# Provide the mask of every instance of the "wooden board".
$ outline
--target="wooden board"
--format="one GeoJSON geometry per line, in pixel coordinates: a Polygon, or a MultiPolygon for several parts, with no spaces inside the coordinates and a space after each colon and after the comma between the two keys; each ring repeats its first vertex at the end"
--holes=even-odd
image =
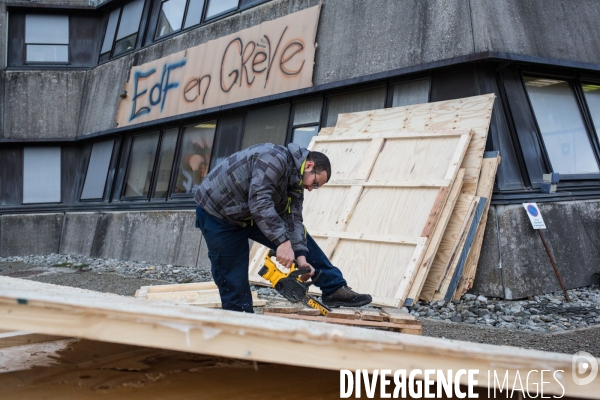
{"type": "Polygon", "coordinates": [[[62,339],[64,339],[63,337],[54,335],[49,335],[25,332],[21,331],[10,331],[0,333],[0,349],[4,348],[27,345],[36,343],[40,343],[62,339]]]}
{"type": "Polygon", "coordinates": [[[461,240],[466,234],[469,219],[473,214],[474,211],[473,196],[462,191],[459,195],[449,221],[443,235],[426,279],[419,294],[419,298],[426,301],[432,301],[436,291],[439,290],[443,280],[451,266],[451,263],[459,252],[461,240]]]}
{"type": "Polygon", "coordinates": [[[391,328],[396,330],[401,333],[415,334],[422,335],[422,325],[420,321],[399,321],[399,323],[356,319],[331,318],[320,316],[309,316],[294,314],[268,313],[268,312],[263,315],[299,320],[312,321],[345,325],[349,326],[381,328],[391,328]]]}
{"type": "MultiPolygon", "coordinates": [[[[522,376],[535,369],[560,370],[561,386],[552,378],[544,386],[544,393],[562,395],[568,396],[587,398],[600,398],[600,379],[585,386],[577,386],[572,379],[572,355],[419,336],[408,335],[339,325],[333,329],[329,324],[197,307],[189,307],[158,303],[150,303],[145,300],[7,277],[0,277],[0,329],[17,330],[83,338],[87,339],[242,359],[300,366],[318,366],[322,369],[341,370],[414,369],[478,369],[480,373],[475,375],[479,385],[486,386],[488,371],[503,377],[507,374],[509,382],[514,382],[517,373],[522,376]]],[[[540,384],[540,375],[532,375],[525,385],[533,392],[540,384]]],[[[467,376],[461,376],[461,383],[467,384],[467,376]]]]}
{"type": "MultiPolygon", "coordinates": [[[[371,134],[313,137],[309,149],[327,154],[333,166],[331,180],[320,189],[305,194],[304,209],[304,224],[324,252],[342,272],[346,280],[356,291],[373,295],[373,305],[400,306],[406,297],[438,221],[472,137],[472,132],[465,130],[445,130],[447,131],[401,132],[394,134],[371,134]]],[[[254,256],[249,267],[250,282],[257,284],[268,284],[263,279],[257,279],[257,272],[262,266],[267,249],[253,249],[254,256]]]]}
{"type": "MultiPolygon", "coordinates": [[[[316,366],[328,370],[357,369],[376,370],[476,369],[480,372],[474,376],[480,386],[487,385],[487,373],[507,376],[509,382],[514,382],[517,373],[522,377],[532,370],[562,371],[559,375],[560,383],[553,379],[546,379],[544,393],[571,397],[600,398],[600,379],[595,380],[586,386],[578,386],[573,381],[572,355],[403,334],[339,325],[332,329],[331,324],[195,307],[178,306],[160,303],[151,303],[146,300],[0,276],[0,329],[19,330],[155,348],[255,361],[259,361],[298,366],[316,366]]],[[[531,374],[528,380],[523,382],[531,392],[540,387],[541,375],[531,374]]],[[[467,375],[461,376],[461,383],[467,384],[467,375]]]]}
{"type": "MultiPolygon", "coordinates": [[[[157,301],[167,302],[175,304],[181,304],[198,306],[216,308],[222,307],[221,300],[218,289],[213,280],[208,282],[151,286],[142,286],[136,293],[134,297],[157,301]]],[[[257,291],[252,291],[253,306],[265,306],[266,300],[259,299],[257,291]]]]}
{"type": "Polygon", "coordinates": [[[465,168],[465,190],[467,194],[475,195],[495,96],[491,94],[460,99],[415,105],[340,115],[334,131],[331,135],[352,135],[358,133],[368,134],[404,132],[418,130],[429,130],[468,129],[474,131],[473,137],[460,168],[465,168]]]}
{"type": "MultiPolygon", "coordinates": [[[[484,210],[483,215],[479,224],[474,242],[468,257],[454,297],[458,301],[466,292],[472,288],[476,273],[477,266],[480,255],[487,222],[488,214],[491,201],[488,201],[484,210]]],[[[484,158],[477,190],[477,196],[485,197],[491,200],[493,191],[497,169],[501,161],[501,159],[498,152],[487,152],[484,156],[484,158]]]]}
{"type": "Polygon", "coordinates": [[[461,169],[453,185],[449,196],[444,207],[430,242],[425,253],[424,259],[420,265],[409,293],[405,302],[405,306],[411,306],[417,300],[429,273],[445,231],[447,227],[460,194],[463,183],[464,173],[464,169],[461,169]]]}
{"type": "Polygon", "coordinates": [[[462,274],[463,269],[473,244],[478,226],[484,211],[485,206],[488,202],[486,198],[482,197],[476,197],[477,204],[464,239],[461,243],[458,256],[452,265],[445,278],[443,283],[434,296],[434,300],[443,300],[448,302],[452,299],[458,283],[459,278],[462,274]]]}

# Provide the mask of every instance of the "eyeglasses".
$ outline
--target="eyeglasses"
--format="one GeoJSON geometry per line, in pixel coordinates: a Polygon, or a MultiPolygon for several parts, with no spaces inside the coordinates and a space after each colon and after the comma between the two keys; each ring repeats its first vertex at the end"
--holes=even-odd
{"type": "Polygon", "coordinates": [[[315,177],[312,185],[312,189],[315,190],[319,188],[319,184],[318,184],[316,171],[313,168],[313,173],[315,177]]]}

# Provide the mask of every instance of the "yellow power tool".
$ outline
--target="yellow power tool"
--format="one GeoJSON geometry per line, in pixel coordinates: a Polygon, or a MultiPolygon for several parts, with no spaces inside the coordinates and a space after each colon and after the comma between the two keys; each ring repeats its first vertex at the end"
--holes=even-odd
{"type": "Polygon", "coordinates": [[[265,257],[263,267],[259,270],[258,274],[271,283],[272,287],[276,290],[289,301],[293,303],[301,302],[306,305],[319,311],[321,315],[326,316],[330,308],[323,304],[315,297],[308,293],[309,286],[317,281],[320,276],[321,272],[313,279],[307,282],[302,282],[300,276],[311,271],[309,268],[298,269],[296,266],[298,262],[294,262],[287,274],[281,271],[276,265],[271,258],[275,256],[275,251],[271,250],[265,257]]]}

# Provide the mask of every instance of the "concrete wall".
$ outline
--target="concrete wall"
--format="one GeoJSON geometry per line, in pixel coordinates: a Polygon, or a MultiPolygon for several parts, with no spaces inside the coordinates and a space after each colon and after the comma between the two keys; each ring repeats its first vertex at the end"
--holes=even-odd
{"type": "MultiPolygon", "coordinates": [[[[413,0],[394,1],[380,0],[367,1],[323,0],[317,36],[318,44],[313,82],[318,85],[488,50],[493,50],[597,64],[600,51],[600,33],[595,27],[600,4],[597,0],[413,0]]],[[[70,137],[114,128],[117,105],[130,68],[167,55],[318,4],[319,0],[274,0],[159,43],[84,72],[12,71],[6,73],[5,137],[70,137]]]]}
{"type": "Polygon", "coordinates": [[[6,71],[4,80],[5,88],[5,105],[4,138],[56,138],[75,137],[77,133],[77,123],[79,119],[81,103],[86,71],[6,71]]]}
{"type": "MultiPolygon", "coordinates": [[[[533,295],[561,290],[546,252],[538,234],[532,227],[522,205],[495,206],[489,218],[483,245],[484,250],[480,260],[473,292],[495,297],[504,297],[510,299],[524,298],[533,295]]],[[[554,256],[560,273],[568,289],[592,285],[593,281],[592,275],[600,270],[600,201],[588,201],[587,202],[543,203],[538,204],[547,227],[543,232],[554,256]]]]}
{"type": "Polygon", "coordinates": [[[568,60],[596,64],[600,63],[600,33],[597,28],[597,17],[600,13],[600,2],[592,0],[470,0],[474,30],[475,52],[490,50],[509,52],[548,58],[568,60]]]}
{"type": "Polygon", "coordinates": [[[43,214],[5,215],[0,218],[0,256],[5,257],[19,255],[43,255],[53,253],[69,254],[134,261],[143,261],[184,266],[197,266],[210,269],[207,248],[200,231],[195,228],[195,211],[148,211],[144,212],[63,213],[43,214]]]}
{"type": "Polygon", "coordinates": [[[64,215],[62,214],[39,214],[17,215],[3,215],[0,220],[0,256],[5,257],[16,255],[42,255],[54,253],[58,253],[59,249],[64,215]]]}
{"type": "Polygon", "coordinates": [[[189,266],[196,265],[200,248],[201,234],[199,230],[195,228],[195,213],[191,211],[158,211],[156,212],[124,212],[102,213],[98,219],[95,236],[91,250],[91,255],[97,257],[141,261],[150,261],[158,263],[189,266]]]}

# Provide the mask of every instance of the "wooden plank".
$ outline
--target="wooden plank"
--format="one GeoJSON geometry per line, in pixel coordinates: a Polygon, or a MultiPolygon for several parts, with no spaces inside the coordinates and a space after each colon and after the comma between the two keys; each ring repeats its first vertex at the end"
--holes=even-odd
{"type": "MultiPolygon", "coordinates": [[[[491,201],[488,201],[477,230],[476,237],[474,241],[468,257],[454,297],[458,301],[467,291],[471,289],[475,278],[477,266],[480,255],[487,222],[488,214],[491,201]]],[[[497,170],[501,160],[498,152],[489,152],[484,155],[483,163],[477,190],[477,195],[491,199],[497,170]]]]}
{"type": "Polygon", "coordinates": [[[359,319],[352,319],[330,318],[320,316],[316,317],[293,314],[270,314],[268,313],[263,315],[286,318],[298,320],[311,321],[323,323],[330,323],[351,326],[361,327],[366,326],[370,327],[391,328],[419,330],[423,329],[420,321],[401,321],[401,323],[371,321],[367,321],[359,319]]]}
{"type": "MultiPolygon", "coordinates": [[[[391,129],[382,133],[362,133],[354,131],[350,131],[347,133],[339,134],[334,130],[333,135],[320,135],[313,138],[315,143],[331,143],[336,142],[361,141],[367,141],[373,139],[378,139],[401,140],[420,138],[441,137],[457,137],[468,133],[469,129],[445,130],[436,130],[433,132],[425,130],[412,130],[408,131],[404,130],[391,129]]],[[[353,114],[345,114],[346,116],[353,114]]]]}
{"type": "Polygon", "coordinates": [[[377,187],[396,188],[441,187],[445,187],[450,185],[453,182],[447,178],[442,180],[430,180],[426,181],[420,180],[394,181],[385,181],[379,182],[377,181],[361,182],[357,180],[349,181],[335,180],[337,181],[331,181],[326,184],[326,187],[343,187],[359,185],[363,187],[377,187]]]}
{"type": "Polygon", "coordinates": [[[366,234],[358,232],[345,232],[341,231],[321,232],[316,232],[310,231],[310,235],[315,238],[323,237],[324,238],[336,238],[350,240],[356,240],[372,242],[390,243],[407,244],[425,244],[426,239],[422,237],[410,237],[404,236],[384,235],[366,234]]]}
{"type": "Polygon", "coordinates": [[[310,308],[302,308],[298,310],[298,314],[300,315],[309,316],[318,316],[320,315],[320,311],[316,309],[310,308]]]}
{"type": "Polygon", "coordinates": [[[458,284],[459,279],[462,274],[463,269],[471,249],[479,223],[483,214],[484,209],[488,199],[480,196],[474,217],[463,245],[461,251],[458,261],[453,268],[453,271],[450,271],[447,277],[443,288],[438,292],[447,303],[451,300],[458,284]]]}
{"type": "Polygon", "coordinates": [[[418,299],[433,262],[443,236],[459,196],[463,181],[464,173],[464,169],[461,169],[453,185],[438,222],[435,228],[433,235],[425,253],[423,261],[420,265],[404,305],[410,306],[414,303],[415,299],[418,299]]]}
{"type": "Polygon", "coordinates": [[[326,317],[328,318],[345,319],[359,319],[361,315],[357,313],[356,310],[352,309],[332,309],[332,310],[328,312],[326,317]]]}
{"type": "Polygon", "coordinates": [[[359,313],[362,320],[371,321],[384,321],[384,316],[381,312],[377,310],[373,310],[359,309],[359,313]]]}
{"type": "Polygon", "coordinates": [[[0,333],[0,349],[5,348],[27,345],[36,343],[40,343],[58,340],[66,338],[61,336],[42,334],[19,331],[8,331],[0,333]]]}
{"type": "MultiPolygon", "coordinates": [[[[515,381],[516,375],[525,376],[532,370],[540,370],[540,366],[553,371],[561,370],[562,381],[548,379],[544,385],[544,393],[585,398],[600,398],[600,379],[583,386],[576,385],[571,378],[573,372],[572,355],[419,336],[406,335],[341,325],[335,327],[322,323],[284,318],[150,302],[141,299],[54,285],[14,278],[0,277],[0,329],[25,331],[187,352],[246,360],[268,362],[298,366],[313,366],[318,363],[319,368],[332,370],[419,369],[456,369],[459,362],[461,369],[477,369],[481,372],[475,376],[481,386],[487,385],[487,372],[515,381]]],[[[529,391],[540,387],[541,375],[531,374],[525,385],[529,391]]],[[[461,383],[466,385],[468,377],[462,376],[461,383]]]]}
{"type": "Polygon", "coordinates": [[[271,306],[267,306],[263,307],[263,314],[269,313],[286,314],[297,314],[300,308],[301,307],[293,306],[283,306],[273,305],[271,306]]]}
{"type": "Polygon", "coordinates": [[[473,202],[473,196],[467,193],[461,191],[455,205],[446,228],[443,233],[441,240],[425,281],[419,294],[420,299],[428,301],[432,301],[434,296],[446,274],[453,259],[453,255],[457,253],[461,238],[465,231],[467,226],[465,220],[474,213],[473,202]]]}
{"type": "Polygon", "coordinates": [[[333,135],[374,134],[391,133],[424,130],[472,129],[474,133],[464,158],[461,164],[461,168],[465,168],[465,189],[468,194],[475,195],[484,150],[495,96],[491,94],[460,99],[378,110],[347,114],[340,114],[333,135]]]}

